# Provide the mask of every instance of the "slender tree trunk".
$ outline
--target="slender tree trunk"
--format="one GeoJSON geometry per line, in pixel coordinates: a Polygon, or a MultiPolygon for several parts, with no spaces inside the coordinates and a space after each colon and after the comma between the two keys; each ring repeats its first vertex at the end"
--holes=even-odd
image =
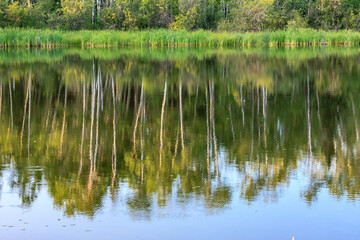
{"type": "Polygon", "coordinates": [[[59,154],[61,157],[62,153],[62,148],[64,135],[66,122],[66,114],[67,98],[67,86],[65,86],[65,90],[64,105],[64,113],[63,118],[62,129],[60,139],[60,145],[59,154]]]}
{"type": "MultiPolygon", "coordinates": [[[[29,99],[28,116],[28,159],[30,162],[30,136],[31,130],[30,128],[31,124],[31,120],[30,122],[31,118],[31,78],[30,78],[28,90],[29,99]]],[[[31,74],[31,69],[30,71],[30,76],[31,74]]]]}
{"type": "Polygon", "coordinates": [[[135,155],[136,152],[136,133],[138,122],[139,117],[141,112],[141,110],[143,99],[144,83],[145,82],[142,82],[140,98],[140,101],[137,113],[136,115],[134,128],[133,133],[133,149],[135,155]]]}
{"type": "Polygon", "coordinates": [[[196,94],[195,102],[194,107],[194,122],[195,120],[197,111],[197,107],[198,93],[198,85],[197,83],[196,94]]]}
{"type": "Polygon", "coordinates": [[[94,167],[93,154],[93,132],[94,124],[95,106],[95,98],[96,94],[95,81],[94,76],[92,82],[91,86],[92,90],[91,103],[91,119],[90,136],[90,146],[89,153],[90,161],[90,165],[91,171],[94,167]]]}
{"type": "Polygon", "coordinates": [[[180,130],[181,138],[182,150],[186,149],[185,148],[184,137],[184,133],[183,118],[182,101],[182,84],[180,80],[179,87],[179,103],[180,119],[180,130]]]}
{"type": "Polygon", "coordinates": [[[10,104],[10,112],[11,118],[10,127],[12,133],[13,130],[13,106],[12,97],[12,93],[11,84],[9,80],[9,88],[10,104]]]}
{"type": "Polygon", "coordinates": [[[235,141],[235,135],[233,123],[232,118],[231,104],[229,102],[228,107],[229,111],[230,123],[232,135],[233,141],[235,141]]]}
{"type": "Polygon", "coordinates": [[[83,83],[83,111],[82,128],[81,140],[80,155],[80,159],[78,175],[78,180],[80,176],[82,171],[83,161],[83,155],[84,149],[83,144],[84,146],[85,127],[85,122],[86,104],[86,93],[85,82],[85,78],[84,76],[83,83]]]}
{"type": "Polygon", "coordinates": [[[207,169],[209,177],[210,177],[210,132],[209,115],[209,103],[208,90],[207,85],[205,89],[206,101],[206,114],[207,132],[207,169]]]}
{"type": "Polygon", "coordinates": [[[245,125],[245,120],[244,107],[245,101],[243,100],[243,96],[242,85],[240,89],[241,101],[241,105],[242,117],[242,121],[244,127],[245,125]]]}
{"type": "Polygon", "coordinates": [[[100,14],[101,0],[97,0],[97,17],[101,16],[100,15],[100,14]]]}
{"type": "Polygon", "coordinates": [[[215,125],[215,118],[214,93],[214,83],[212,82],[210,83],[209,81],[210,95],[210,120],[212,123],[213,138],[214,152],[215,162],[216,174],[219,175],[218,157],[217,146],[216,132],[215,125]]]}
{"type": "Polygon", "coordinates": [[[309,74],[307,77],[307,111],[307,124],[308,132],[307,130],[308,143],[308,147],[310,158],[310,166],[312,169],[312,151],[311,134],[311,127],[310,110],[310,97],[309,74]]]}
{"type": "Polygon", "coordinates": [[[22,127],[20,135],[20,157],[22,153],[22,146],[23,140],[22,142],[24,131],[26,118],[27,112],[28,101],[29,95],[29,90],[31,78],[31,73],[29,74],[29,78],[28,82],[29,81],[27,85],[26,96],[24,105],[24,109],[23,118],[22,127]]]}
{"type": "Polygon", "coordinates": [[[100,101],[100,84],[101,76],[100,67],[98,67],[97,85],[97,104],[96,121],[96,133],[95,146],[94,161],[94,165],[96,168],[96,162],[98,150],[99,144],[99,125],[100,101]]]}
{"type": "Polygon", "coordinates": [[[263,102],[263,109],[264,127],[264,132],[263,130],[264,139],[265,157],[265,161],[266,167],[268,163],[267,146],[267,137],[266,135],[267,131],[266,126],[267,128],[267,91],[263,86],[262,90],[263,102]]]}
{"type": "Polygon", "coordinates": [[[359,140],[359,132],[358,123],[355,111],[354,103],[352,94],[351,93],[350,98],[351,98],[352,110],[354,118],[355,124],[356,140],[357,143],[359,140]]]}
{"type": "Polygon", "coordinates": [[[96,24],[95,23],[95,8],[96,0],[93,0],[92,5],[92,25],[96,24]]]}
{"type": "Polygon", "coordinates": [[[60,95],[62,87],[61,85],[62,81],[62,77],[61,79],[61,83],[60,81],[59,88],[57,97],[57,101],[55,105],[54,116],[53,115],[52,128],[51,132],[52,134],[55,130],[57,115],[57,111],[60,100],[60,95]]]}
{"type": "Polygon", "coordinates": [[[160,148],[159,152],[160,156],[160,168],[161,166],[162,149],[163,147],[163,125],[165,109],[166,102],[167,90],[167,81],[165,81],[164,92],[163,100],[162,105],[161,112],[161,116],[160,133],[160,148]]]}
{"type": "Polygon", "coordinates": [[[116,167],[117,163],[116,150],[116,104],[115,97],[114,80],[112,76],[111,77],[112,88],[113,106],[113,144],[112,163],[112,187],[113,189],[115,179],[116,177],[116,167]]]}
{"type": "Polygon", "coordinates": [[[2,110],[2,82],[0,82],[0,121],[1,119],[1,118],[2,114],[1,116],[2,110]]]}

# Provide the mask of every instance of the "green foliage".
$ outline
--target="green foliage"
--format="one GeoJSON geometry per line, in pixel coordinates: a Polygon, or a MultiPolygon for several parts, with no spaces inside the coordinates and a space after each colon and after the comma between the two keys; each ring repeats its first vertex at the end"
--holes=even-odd
{"type": "Polygon", "coordinates": [[[283,30],[289,28],[307,28],[327,30],[341,30],[345,29],[360,30],[360,0],[313,0],[309,1],[299,0],[131,0],[54,0],[26,1],[14,0],[14,1],[0,1],[0,28],[13,27],[25,27],[70,30],[140,30],[164,28],[175,30],[193,30],[198,29],[228,31],[236,32],[241,31],[268,31],[283,30]]]}
{"type": "Polygon", "coordinates": [[[288,30],[278,31],[250,32],[242,33],[216,32],[200,30],[188,32],[184,30],[180,31],[161,30],[133,31],[117,31],[109,30],[103,31],[95,30],[91,31],[87,30],[75,31],[51,30],[17,29],[0,29],[0,47],[14,47],[18,46],[41,47],[70,46],[86,46],[90,47],[121,46],[165,46],[169,47],[176,46],[269,46],[292,45],[321,45],[325,44],[330,45],[342,44],[349,45],[360,45],[360,33],[348,30],[336,31],[320,31],[309,29],[305,29],[289,28],[288,30]]]}
{"type": "Polygon", "coordinates": [[[185,13],[183,14],[179,14],[176,18],[175,22],[171,25],[171,29],[174,30],[193,30],[196,24],[196,20],[198,13],[198,6],[196,5],[191,8],[185,13]]]}
{"type": "Polygon", "coordinates": [[[298,11],[293,11],[293,17],[289,22],[288,20],[287,27],[289,29],[296,29],[307,28],[308,26],[306,18],[301,17],[298,11]]]}

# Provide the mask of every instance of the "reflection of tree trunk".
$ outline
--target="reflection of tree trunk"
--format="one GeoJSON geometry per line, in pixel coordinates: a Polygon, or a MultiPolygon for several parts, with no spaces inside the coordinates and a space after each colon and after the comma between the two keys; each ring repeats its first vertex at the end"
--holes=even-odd
{"type": "Polygon", "coordinates": [[[126,107],[125,115],[126,117],[128,112],[130,101],[131,92],[130,83],[128,83],[128,87],[127,90],[128,90],[127,94],[126,107]]]}
{"type": "Polygon", "coordinates": [[[116,114],[115,97],[114,80],[112,76],[111,79],[112,87],[113,105],[113,144],[112,163],[112,183],[111,185],[113,190],[116,174],[116,165],[117,161],[116,156],[116,114]]]}
{"type": "Polygon", "coordinates": [[[317,114],[320,127],[320,129],[322,129],[322,125],[320,111],[320,103],[319,98],[318,91],[316,91],[317,103],[317,114]]]}
{"type": "Polygon", "coordinates": [[[182,102],[182,84],[180,80],[179,87],[179,103],[180,119],[180,126],[181,142],[183,152],[185,150],[184,135],[183,117],[182,102]]]}
{"type": "Polygon", "coordinates": [[[97,104],[96,121],[96,132],[95,147],[94,160],[93,158],[94,163],[94,167],[96,167],[96,163],[97,155],[99,144],[99,119],[100,101],[100,82],[101,78],[100,67],[98,68],[97,85],[97,104]]]}
{"type": "Polygon", "coordinates": [[[357,143],[359,140],[359,136],[360,138],[359,134],[358,123],[355,111],[354,103],[352,94],[351,93],[350,98],[351,98],[352,110],[354,118],[355,124],[356,140],[357,143]]]}
{"type": "Polygon", "coordinates": [[[24,132],[25,124],[27,112],[28,100],[29,94],[29,90],[31,74],[29,74],[29,81],[26,92],[26,96],[24,106],[24,111],[23,118],[22,127],[20,135],[20,157],[22,153],[22,144],[23,140],[22,142],[24,132]]]}
{"type": "Polygon", "coordinates": [[[57,115],[57,111],[60,100],[60,96],[62,85],[61,87],[62,77],[61,79],[61,83],[60,81],[58,93],[57,100],[55,107],[53,119],[52,125],[52,129],[51,133],[53,133],[55,130],[56,121],[57,115]]]}
{"type": "Polygon", "coordinates": [[[251,129],[251,151],[250,159],[251,161],[253,157],[254,141],[254,110],[255,112],[254,107],[255,107],[254,104],[255,99],[254,98],[254,86],[251,87],[252,95],[252,112],[251,129]]]}
{"type": "Polygon", "coordinates": [[[62,151],[63,139],[65,130],[66,120],[66,115],[67,99],[67,88],[65,85],[65,89],[64,106],[64,113],[63,118],[62,129],[60,139],[60,146],[59,153],[60,157],[62,155],[62,151]]]}
{"type": "Polygon", "coordinates": [[[160,167],[161,169],[161,162],[162,164],[161,159],[162,155],[163,141],[163,123],[165,108],[166,101],[167,89],[167,82],[165,82],[164,91],[163,101],[161,111],[161,118],[160,135],[160,148],[159,152],[160,156],[160,162],[159,160],[160,167]]]}
{"type": "Polygon", "coordinates": [[[210,135],[209,112],[209,103],[208,90],[207,86],[205,91],[206,97],[206,114],[207,132],[207,169],[209,177],[210,177],[210,135]]]}
{"type": "Polygon", "coordinates": [[[177,124],[178,126],[176,138],[174,153],[174,155],[172,159],[172,163],[171,167],[173,170],[174,164],[174,162],[177,155],[178,146],[179,138],[179,123],[177,124]]]}
{"type": "Polygon", "coordinates": [[[145,115],[145,107],[146,95],[144,95],[143,100],[141,114],[141,123],[140,140],[140,146],[141,156],[141,160],[143,160],[144,156],[144,131],[145,115]]]}
{"type": "Polygon", "coordinates": [[[10,80],[9,81],[9,88],[10,104],[10,110],[11,120],[10,127],[12,133],[13,131],[13,109],[12,96],[12,92],[10,80]]]}
{"type": "Polygon", "coordinates": [[[90,136],[90,147],[89,152],[90,162],[90,166],[91,170],[92,170],[94,166],[92,165],[94,164],[93,159],[93,130],[94,124],[95,106],[95,98],[96,94],[95,83],[95,79],[93,79],[92,82],[91,86],[92,90],[91,103],[91,119],[90,136]]]}
{"type": "Polygon", "coordinates": [[[265,157],[265,161],[266,167],[268,162],[267,147],[267,140],[266,135],[267,129],[266,131],[267,123],[267,111],[266,113],[267,107],[267,89],[266,91],[264,87],[262,88],[263,102],[263,109],[264,127],[264,131],[263,133],[264,137],[264,141],[265,157]]]}
{"type": "Polygon", "coordinates": [[[258,143],[260,148],[261,140],[261,136],[260,121],[260,104],[259,97],[260,99],[259,94],[259,89],[257,86],[257,118],[258,134],[258,143]]]}
{"type": "Polygon", "coordinates": [[[1,119],[2,105],[2,82],[0,82],[0,121],[1,119]]]}
{"type": "Polygon", "coordinates": [[[136,153],[136,134],[138,122],[142,108],[143,99],[144,83],[145,82],[142,82],[140,98],[140,101],[138,109],[136,116],[134,128],[133,133],[133,151],[135,155],[136,153]]]}
{"type": "Polygon", "coordinates": [[[196,91],[196,95],[194,107],[194,121],[195,121],[197,109],[198,94],[198,85],[197,83],[196,91]]]}
{"type": "Polygon", "coordinates": [[[240,88],[241,101],[241,105],[242,117],[243,126],[245,126],[245,120],[244,107],[244,103],[243,96],[242,85],[240,88]]]}
{"type": "Polygon", "coordinates": [[[235,141],[235,135],[233,123],[232,118],[231,104],[229,102],[228,107],[229,111],[230,123],[232,135],[233,141],[235,141]]]}
{"type": "Polygon", "coordinates": [[[219,174],[218,158],[217,147],[216,133],[215,126],[215,117],[214,94],[214,83],[212,82],[210,83],[209,81],[210,95],[210,120],[212,123],[213,136],[214,152],[215,158],[215,162],[216,172],[218,176],[219,174]]]}
{"type": "Polygon", "coordinates": [[[310,97],[309,74],[307,77],[307,111],[307,118],[308,134],[308,147],[310,158],[310,166],[312,169],[312,151],[311,134],[311,127],[310,110],[310,97]]]}
{"type": "Polygon", "coordinates": [[[28,160],[30,160],[30,125],[31,121],[30,123],[31,117],[31,77],[29,81],[28,93],[29,97],[28,118],[28,160]]]}
{"type": "Polygon", "coordinates": [[[81,140],[80,155],[80,159],[78,175],[78,180],[80,176],[82,171],[83,161],[83,153],[84,149],[83,147],[84,143],[85,129],[85,119],[86,101],[86,93],[85,82],[85,78],[84,76],[83,83],[83,111],[82,128],[81,140]]]}

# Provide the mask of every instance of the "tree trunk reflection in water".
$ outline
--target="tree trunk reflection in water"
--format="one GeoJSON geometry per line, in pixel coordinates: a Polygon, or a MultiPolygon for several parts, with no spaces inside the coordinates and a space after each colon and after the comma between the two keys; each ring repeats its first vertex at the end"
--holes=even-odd
{"type": "Polygon", "coordinates": [[[235,133],[233,124],[232,117],[231,105],[230,103],[228,104],[229,114],[230,122],[231,130],[233,141],[234,143],[235,141],[235,133]]]}
{"type": "Polygon", "coordinates": [[[144,146],[145,140],[144,142],[145,131],[146,111],[146,107],[145,109],[146,103],[146,96],[144,93],[143,100],[141,114],[141,125],[140,138],[140,142],[141,160],[145,159],[144,158],[144,146]]]}
{"type": "Polygon", "coordinates": [[[310,91],[309,74],[307,77],[307,100],[306,104],[307,110],[306,109],[307,115],[307,123],[308,131],[307,135],[308,139],[308,148],[310,160],[310,171],[312,171],[312,151],[311,134],[311,128],[310,111],[310,91]]]}
{"type": "Polygon", "coordinates": [[[66,121],[66,115],[67,99],[67,86],[65,86],[65,90],[64,103],[64,109],[63,120],[61,133],[60,138],[60,143],[59,154],[60,158],[62,156],[63,142],[64,135],[65,131],[66,121]]]}
{"type": "Polygon", "coordinates": [[[209,178],[210,178],[210,135],[209,112],[209,103],[208,90],[207,85],[205,89],[206,101],[206,115],[207,133],[207,170],[209,178]]]}
{"type": "Polygon", "coordinates": [[[0,120],[1,122],[2,110],[2,82],[0,82],[0,120]]]}
{"type": "Polygon", "coordinates": [[[54,112],[53,116],[52,127],[51,134],[53,134],[55,130],[56,124],[57,114],[57,110],[59,105],[60,99],[60,95],[62,87],[62,77],[59,84],[59,87],[58,92],[57,99],[54,112]]]}
{"type": "MultiPolygon", "coordinates": [[[[31,77],[30,77],[29,82],[29,86],[28,91],[29,99],[28,116],[28,161],[30,161],[30,131],[31,133],[30,129],[31,111],[31,77]]],[[[30,71],[30,75],[31,75],[31,69],[30,71]]]]}
{"type": "Polygon", "coordinates": [[[137,114],[136,114],[134,127],[133,134],[133,153],[136,157],[136,134],[138,122],[142,108],[143,101],[144,89],[144,81],[142,81],[140,97],[140,102],[138,108],[137,114]]]}
{"type": "Polygon", "coordinates": [[[179,123],[176,125],[178,126],[177,129],[176,140],[174,150],[174,155],[172,159],[172,162],[171,166],[172,170],[174,167],[175,157],[176,159],[178,149],[179,137],[179,123]]]}
{"type": "Polygon", "coordinates": [[[182,83],[180,80],[179,85],[179,105],[180,121],[180,131],[181,139],[182,151],[186,150],[185,149],[184,136],[185,132],[184,134],[183,117],[182,100],[182,83]]]}
{"type": "Polygon", "coordinates": [[[89,151],[90,165],[88,183],[88,187],[87,185],[88,191],[89,195],[92,188],[93,181],[95,173],[95,163],[93,151],[93,133],[95,117],[95,110],[96,98],[97,86],[95,76],[95,62],[93,59],[93,74],[91,86],[92,91],[91,100],[91,118],[90,137],[90,147],[89,151]]]}
{"type": "Polygon", "coordinates": [[[116,101],[115,97],[114,80],[112,75],[111,78],[112,91],[113,103],[113,142],[112,161],[112,177],[111,188],[114,189],[114,185],[116,174],[116,166],[117,162],[116,151],[116,104],[115,106],[116,101]]]}
{"type": "Polygon", "coordinates": [[[11,117],[10,128],[12,134],[13,131],[13,105],[12,96],[12,92],[10,80],[9,81],[9,88],[10,104],[10,111],[11,117]]]}
{"type": "Polygon", "coordinates": [[[98,67],[98,72],[96,88],[97,88],[97,101],[96,105],[97,109],[96,116],[96,131],[95,148],[94,157],[93,159],[94,163],[94,167],[96,170],[96,163],[98,150],[99,144],[99,122],[100,104],[100,82],[101,76],[100,67],[98,67]]]}
{"type": "Polygon", "coordinates": [[[356,116],[355,108],[354,104],[353,95],[351,94],[350,96],[352,108],[352,111],[354,119],[355,124],[356,138],[356,143],[358,143],[359,139],[360,135],[359,137],[358,121],[357,117],[356,116]]]}
{"type": "Polygon", "coordinates": [[[159,155],[160,161],[159,159],[160,169],[161,167],[162,161],[162,157],[163,139],[163,127],[165,108],[166,103],[167,89],[167,81],[165,81],[164,92],[163,100],[162,104],[161,113],[160,133],[160,148],[159,152],[160,156],[159,155]]]}
{"type": "Polygon", "coordinates": [[[197,108],[198,94],[199,87],[197,82],[196,93],[195,101],[194,108],[194,120],[193,120],[194,122],[196,118],[197,108]]]}
{"type": "Polygon", "coordinates": [[[91,117],[90,138],[89,151],[90,163],[90,167],[91,171],[92,171],[94,167],[93,154],[93,132],[94,124],[95,106],[95,98],[96,94],[95,81],[95,77],[93,77],[91,85],[91,91],[92,89],[91,96],[91,117]]]}
{"type": "Polygon", "coordinates": [[[262,90],[263,100],[263,109],[264,127],[263,135],[264,137],[264,144],[265,158],[265,162],[267,168],[268,163],[267,146],[267,140],[266,135],[267,131],[266,126],[267,128],[267,88],[266,90],[263,86],[262,90]]]}
{"type": "Polygon", "coordinates": [[[84,73],[83,82],[83,110],[82,115],[83,113],[82,126],[81,140],[80,153],[80,161],[79,165],[78,178],[77,177],[78,181],[80,176],[81,175],[83,163],[84,147],[83,148],[84,143],[85,129],[85,121],[86,103],[86,90],[85,79],[85,75],[84,73]]]}
{"type": "Polygon", "coordinates": [[[209,83],[210,101],[210,121],[212,124],[213,145],[214,151],[215,164],[215,168],[217,176],[219,176],[219,166],[218,161],[217,142],[216,136],[215,121],[215,107],[214,86],[214,82],[212,81],[210,82],[209,83]]]}
{"type": "Polygon", "coordinates": [[[22,154],[22,152],[23,136],[24,132],[26,117],[27,113],[27,109],[29,96],[29,90],[31,78],[31,72],[30,72],[27,86],[26,93],[25,101],[24,106],[24,111],[23,116],[22,127],[20,135],[20,158],[22,154]]]}
{"type": "Polygon", "coordinates": [[[244,106],[245,102],[243,98],[243,94],[242,85],[240,88],[240,93],[241,99],[240,97],[241,104],[242,120],[243,126],[245,126],[245,121],[244,106]]]}

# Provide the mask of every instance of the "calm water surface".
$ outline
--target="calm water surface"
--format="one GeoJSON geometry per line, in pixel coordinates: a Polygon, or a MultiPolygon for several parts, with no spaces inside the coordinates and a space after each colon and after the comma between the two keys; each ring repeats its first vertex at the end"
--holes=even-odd
{"type": "Polygon", "coordinates": [[[0,51],[0,239],[245,239],[360,239],[360,48],[282,48],[208,49],[68,49],[42,50],[14,49],[0,51]]]}

